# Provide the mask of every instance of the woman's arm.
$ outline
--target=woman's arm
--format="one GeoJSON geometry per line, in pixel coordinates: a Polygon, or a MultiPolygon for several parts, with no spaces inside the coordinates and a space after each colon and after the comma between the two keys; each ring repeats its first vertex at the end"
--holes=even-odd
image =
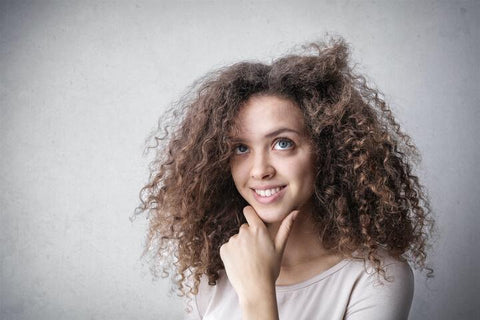
{"type": "Polygon", "coordinates": [[[241,226],[238,234],[231,237],[229,241],[220,247],[220,255],[225,267],[226,273],[238,296],[244,320],[257,319],[278,319],[278,311],[275,290],[275,282],[280,272],[280,266],[284,249],[297,212],[293,211],[284,219],[274,239],[272,239],[264,223],[258,216],[252,207],[247,206],[243,211],[248,223],[241,226]]]}

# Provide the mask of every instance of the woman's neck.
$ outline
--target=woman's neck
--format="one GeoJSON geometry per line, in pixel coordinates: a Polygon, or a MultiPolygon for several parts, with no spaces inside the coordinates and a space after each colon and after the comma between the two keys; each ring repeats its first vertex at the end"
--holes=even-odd
{"type": "MultiPolygon", "coordinates": [[[[285,285],[297,283],[310,278],[326,270],[341,261],[342,257],[324,248],[319,237],[317,227],[312,218],[312,210],[301,210],[295,221],[286,245],[282,260],[280,275],[276,283],[278,285],[285,285]]],[[[274,237],[278,230],[280,223],[267,225],[272,237],[274,237]]]]}

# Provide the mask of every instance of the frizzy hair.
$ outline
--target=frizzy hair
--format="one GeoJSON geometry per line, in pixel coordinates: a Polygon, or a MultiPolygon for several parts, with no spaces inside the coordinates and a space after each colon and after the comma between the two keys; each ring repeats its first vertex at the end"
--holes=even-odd
{"type": "Polygon", "coordinates": [[[136,210],[148,213],[149,228],[145,253],[149,252],[154,259],[153,266],[167,275],[173,273],[174,282],[180,294],[196,294],[201,277],[206,276],[210,285],[216,284],[220,270],[224,269],[219,253],[219,247],[232,236],[245,221],[241,210],[247,204],[237,191],[230,173],[230,159],[233,149],[229,134],[232,130],[238,110],[254,95],[271,95],[291,100],[300,108],[317,155],[317,174],[314,191],[315,219],[319,238],[327,249],[349,256],[356,252],[363,252],[365,259],[372,263],[377,272],[384,273],[380,250],[385,250],[394,257],[408,260],[417,268],[431,270],[426,264],[426,250],[433,221],[430,215],[429,201],[412,167],[419,159],[419,155],[409,136],[402,132],[380,92],[368,85],[364,77],[356,74],[349,65],[349,49],[343,39],[333,39],[328,42],[312,43],[300,53],[287,55],[267,64],[256,62],[241,62],[213,72],[198,81],[178,104],[171,115],[175,122],[168,127],[162,121],[153,138],[156,155],[150,167],[150,179],[140,192],[141,203],[136,210]]]}

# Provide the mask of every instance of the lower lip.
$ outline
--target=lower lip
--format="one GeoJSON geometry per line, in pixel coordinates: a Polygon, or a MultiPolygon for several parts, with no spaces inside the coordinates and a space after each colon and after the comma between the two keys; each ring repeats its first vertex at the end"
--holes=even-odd
{"type": "Polygon", "coordinates": [[[276,201],[277,200],[281,197],[282,197],[285,192],[286,186],[284,186],[280,191],[272,195],[267,197],[263,197],[259,195],[253,190],[252,190],[255,200],[260,203],[265,204],[269,204],[276,201]]]}

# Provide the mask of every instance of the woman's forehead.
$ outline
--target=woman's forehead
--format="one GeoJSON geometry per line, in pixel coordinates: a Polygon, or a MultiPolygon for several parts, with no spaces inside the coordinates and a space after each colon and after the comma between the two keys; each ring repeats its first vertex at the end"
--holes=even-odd
{"type": "Polygon", "coordinates": [[[299,132],[301,135],[305,131],[303,115],[299,107],[291,101],[286,99],[274,96],[256,96],[250,98],[240,109],[235,120],[235,124],[237,135],[267,135],[272,132],[283,128],[299,132]]]}

